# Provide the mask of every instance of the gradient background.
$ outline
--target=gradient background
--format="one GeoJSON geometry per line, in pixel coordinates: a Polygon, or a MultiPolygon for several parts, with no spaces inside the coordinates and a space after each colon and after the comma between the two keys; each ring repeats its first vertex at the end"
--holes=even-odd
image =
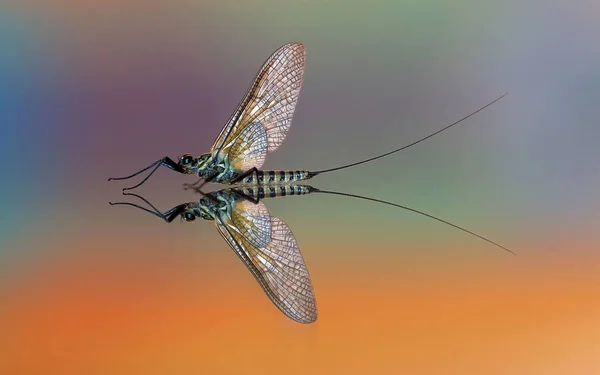
{"type": "MultiPolygon", "coordinates": [[[[474,1],[311,1],[177,1],[9,0],[0,6],[0,154],[2,158],[0,196],[0,374],[204,374],[267,373],[488,374],[600,374],[600,147],[600,6],[597,1],[474,1]],[[265,168],[322,169],[369,157],[413,141],[465,115],[508,90],[511,95],[456,128],[397,155],[367,165],[314,179],[314,186],[392,200],[440,216],[503,243],[518,253],[516,257],[456,230],[417,215],[368,202],[318,195],[267,201],[271,213],[284,219],[294,231],[313,279],[320,315],[315,325],[299,325],[280,314],[209,222],[167,224],[149,215],[122,207],[109,207],[108,200],[121,200],[120,189],[139,181],[106,183],[107,177],[127,175],[164,155],[206,152],[268,54],[293,39],[306,43],[308,60],[303,89],[291,133],[281,149],[270,156],[265,168]]],[[[181,190],[181,184],[195,179],[161,169],[139,192],[163,210],[198,197],[181,190]]]]}

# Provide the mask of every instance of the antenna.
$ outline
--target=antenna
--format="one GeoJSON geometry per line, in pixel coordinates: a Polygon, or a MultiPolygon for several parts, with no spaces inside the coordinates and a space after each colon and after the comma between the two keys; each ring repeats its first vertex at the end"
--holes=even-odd
{"type": "Polygon", "coordinates": [[[487,104],[466,116],[443,128],[427,136],[400,148],[368,159],[356,162],[346,165],[334,168],[318,171],[313,172],[309,172],[309,179],[317,175],[331,172],[352,167],[382,158],[408,148],[428,139],[458,124],[480,112],[505,97],[508,93],[507,91],[506,93],[497,98],[491,102],[487,104]]]}

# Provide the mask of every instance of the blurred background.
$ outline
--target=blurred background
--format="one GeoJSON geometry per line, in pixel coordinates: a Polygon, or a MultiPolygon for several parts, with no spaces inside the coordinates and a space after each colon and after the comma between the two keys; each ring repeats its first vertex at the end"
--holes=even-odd
{"type": "MultiPolygon", "coordinates": [[[[595,1],[412,1],[260,1],[10,0],[0,6],[0,153],[2,160],[0,228],[0,374],[233,374],[237,373],[600,374],[600,253],[600,172],[600,43],[600,5],[595,1]],[[205,153],[240,100],[261,64],[276,48],[290,41],[302,41],[307,47],[307,65],[303,89],[288,139],[266,162],[265,169],[324,169],[367,158],[412,142],[464,116],[509,90],[509,96],[449,131],[389,158],[311,180],[316,187],[372,196],[420,209],[482,234],[516,251],[517,257],[436,221],[390,207],[341,197],[314,195],[266,201],[271,213],[285,220],[296,236],[312,278],[320,314],[317,323],[305,326],[291,321],[272,305],[257,283],[208,222],[166,224],[159,219],[127,207],[109,207],[108,201],[122,200],[121,189],[140,180],[107,183],[107,178],[127,175],[162,157],[205,153]]],[[[163,210],[199,198],[180,186],[196,179],[161,169],[137,191],[163,210]]]]}

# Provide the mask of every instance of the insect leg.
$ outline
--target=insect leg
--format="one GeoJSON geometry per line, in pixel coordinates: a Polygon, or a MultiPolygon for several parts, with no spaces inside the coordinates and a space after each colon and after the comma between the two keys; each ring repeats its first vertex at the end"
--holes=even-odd
{"type": "Polygon", "coordinates": [[[161,159],[158,160],[147,167],[131,175],[125,177],[115,178],[109,178],[109,181],[114,180],[123,180],[128,179],[134,177],[143,172],[153,167],[155,168],[140,182],[136,185],[132,187],[124,188],[123,191],[131,190],[136,188],[143,184],[161,165],[163,165],[170,169],[171,169],[180,173],[184,173],[184,171],[180,165],[172,160],[167,155],[161,159]]]}
{"type": "Polygon", "coordinates": [[[203,182],[199,185],[197,189],[201,189],[204,185],[210,182],[215,179],[218,175],[218,173],[215,173],[204,179],[204,182],[203,182]]]}
{"type": "Polygon", "coordinates": [[[255,167],[254,167],[249,170],[243,173],[229,182],[232,184],[235,184],[240,181],[241,181],[247,177],[254,173],[256,181],[258,182],[258,172],[259,170],[255,167]]]}
{"type": "Polygon", "coordinates": [[[219,174],[215,173],[204,179],[201,179],[193,184],[183,184],[184,190],[188,190],[190,189],[195,190],[200,193],[204,195],[200,190],[204,185],[210,182],[216,178],[219,174]],[[203,180],[203,182],[198,186],[194,186],[197,185],[197,183],[203,180]]]}
{"type": "Polygon", "coordinates": [[[237,189],[234,189],[233,192],[237,195],[255,204],[259,204],[259,200],[258,196],[257,198],[252,197],[241,190],[237,189]]]}
{"type": "MultiPolygon", "coordinates": [[[[184,190],[192,189],[196,189],[197,188],[196,186],[200,184],[203,180],[204,182],[204,178],[200,178],[195,182],[191,184],[185,183],[183,184],[184,190]]],[[[202,186],[201,184],[200,187],[202,186]]]]}
{"type": "Polygon", "coordinates": [[[163,213],[159,210],[146,199],[136,194],[132,193],[123,193],[123,195],[129,195],[134,196],[140,199],[150,206],[154,210],[150,210],[146,208],[133,203],[125,202],[109,202],[110,205],[129,205],[147,212],[156,216],[160,218],[169,223],[173,221],[185,208],[185,204],[179,205],[163,213]]]}

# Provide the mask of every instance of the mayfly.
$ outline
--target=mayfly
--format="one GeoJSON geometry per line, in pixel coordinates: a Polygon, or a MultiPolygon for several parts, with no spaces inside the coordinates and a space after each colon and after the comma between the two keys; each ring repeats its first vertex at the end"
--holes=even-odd
{"type": "MultiPolygon", "coordinates": [[[[153,210],[131,203],[125,202],[110,203],[114,205],[130,205],[150,213],[170,223],[178,216],[188,223],[194,221],[197,217],[214,222],[219,233],[251,272],[272,302],[286,315],[297,322],[310,323],[317,319],[317,309],[310,277],[294,236],[292,232],[283,220],[270,215],[266,205],[256,197],[264,196],[263,187],[254,187],[249,195],[238,189],[226,189],[206,194],[198,201],[181,204],[163,213],[154,207],[151,203],[141,196],[131,193],[123,193],[137,197],[147,203],[153,210]]],[[[285,188],[290,195],[294,194],[301,195],[309,192],[307,187],[295,186],[285,188]]]]}
{"type": "Polygon", "coordinates": [[[305,195],[311,193],[320,193],[344,196],[376,202],[404,209],[438,221],[480,238],[492,244],[509,250],[486,238],[464,228],[419,210],[391,202],[358,195],[317,189],[309,185],[279,185],[255,185],[230,188],[205,194],[199,189],[194,189],[203,196],[199,201],[180,204],[163,213],[143,197],[132,193],[123,193],[143,200],[151,209],[129,202],[109,203],[113,205],[129,205],[153,214],[169,223],[178,217],[187,222],[200,218],[214,222],[219,233],[251,272],[273,303],[286,315],[297,322],[310,323],[317,319],[317,308],[314,293],[309,274],[293,233],[283,220],[270,215],[268,209],[261,199],[268,198],[305,195]]]}
{"type": "Polygon", "coordinates": [[[294,171],[266,171],[260,170],[265,161],[267,154],[278,149],[288,134],[302,85],[306,59],[305,47],[302,43],[292,42],[277,49],[267,60],[259,71],[243,99],[219,134],[209,153],[203,154],[198,157],[186,153],[180,157],[177,162],[166,156],[137,172],[128,176],[109,180],[122,180],[131,178],[153,167],[151,171],[140,183],[122,190],[135,189],[144,183],[161,165],[183,174],[197,174],[200,178],[199,182],[186,186],[193,187],[202,182],[201,187],[208,182],[228,184],[255,184],[264,185],[293,183],[309,179],[317,175],[356,166],[390,155],[417,144],[463,121],[490,106],[505,96],[507,93],[459,120],[427,136],[400,148],[365,160],[334,168],[317,171],[298,170],[294,171]]]}

